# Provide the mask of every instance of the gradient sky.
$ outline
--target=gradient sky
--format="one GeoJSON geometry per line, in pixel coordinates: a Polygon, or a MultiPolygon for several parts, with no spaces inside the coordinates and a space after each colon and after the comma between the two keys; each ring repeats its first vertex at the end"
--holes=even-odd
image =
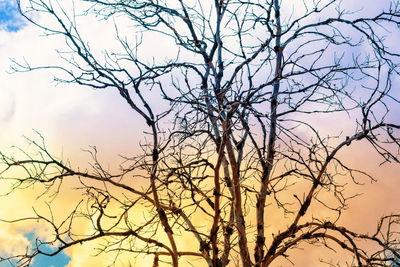
{"type": "MultiPolygon", "coordinates": [[[[14,1],[0,1],[0,31],[2,31],[1,36],[6,38],[7,33],[11,34],[22,30],[26,25],[24,20],[19,14],[16,6],[14,1]]],[[[66,254],[61,253],[54,257],[48,257],[41,255],[36,258],[31,266],[34,267],[63,267],[67,265],[70,259],[66,254]]],[[[14,115],[15,103],[12,97],[8,97],[7,93],[5,98],[3,95],[1,102],[2,109],[0,110],[4,111],[3,107],[6,107],[6,112],[2,112],[0,116],[2,123],[2,127],[4,122],[10,122],[14,115]]],[[[29,232],[24,235],[29,242],[35,242],[35,233],[29,232]]],[[[2,72],[4,72],[4,67],[8,65],[3,55],[1,57],[2,72]]],[[[7,267],[12,265],[2,262],[4,263],[0,263],[0,267],[7,267]]],[[[4,44],[2,38],[0,41],[0,51],[4,44]]],[[[46,245],[45,250],[46,252],[50,252],[51,248],[46,245]]],[[[2,242],[3,247],[4,246],[5,242],[2,242]]],[[[6,88],[0,88],[4,90],[6,88]]]]}
{"type": "MultiPolygon", "coordinates": [[[[137,144],[134,140],[145,127],[138,124],[138,118],[132,118],[132,111],[125,105],[121,104],[118,94],[108,91],[94,91],[87,88],[80,88],[74,85],[58,85],[53,81],[53,74],[44,72],[26,73],[10,73],[11,58],[20,60],[25,57],[29,58],[30,63],[41,65],[57,61],[58,57],[54,49],[63,47],[63,41],[42,36],[42,31],[26,23],[19,15],[13,0],[0,0],[0,78],[1,82],[0,87],[1,94],[0,101],[0,150],[5,151],[13,145],[25,146],[24,136],[35,137],[34,130],[43,134],[49,147],[59,155],[68,155],[72,164],[89,161],[89,156],[81,150],[86,149],[91,145],[96,145],[99,152],[103,152],[101,158],[105,155],[104,161],[112,165],[113,161],[120,159],[119,154],[127,154],[133,149],[137,149],[137,144]],[[128,144],[122,140],[130,140],[128,144]]],[[[22,251],[32,242],[33,230],[42,237],[47,234],[46,230],[39,229],[34,225],[30,224],[14,227],[7,225],[1,224],[0,231],[0,255],[7,255],[17,251],[22,251]]],[[[63,253],[56,257],[49,257],[41,256],[34,261],[32,267],[64,267],[69,263],[69,267],[94,266],[99,262],[107,262],[107,257],[93,257],[95,244],[90,244],[85,248],[76,247],[67,252],[74,255],[73,260],[63,253]]],[[[32,211],[31,207],[36,200],[31,198],[33,193],[22,192],[12,197],[3,198],[0,208],[0,217],[4,219],[18,217],[19,211],[32,211]]],[[[96,30],[100,31],[106,28],[99,24],[96,30]]],[[[11,265],[4,263],[0,263],[0,267],[6,267],[11,265]]],[[[0,188],[0,194],[5,193],[4,188],[0,188]]],[[[62,203],[67,210],[69,203],[62,203]]],[[[60,217],[64,215],[60,210],[60,217]]],[[[74,191],[69,195],[73,197],[74,191]]],[[[87,25],[88,31],[91,26],[87,25]]],[[[80,195],[74,198],[79,199],[80,195]]]]}
{"type": "MultiPolygon", "coordinates": [[[[116,92],[108,91],[96,91],[74,85],[57,84],[52,82],[53,74],[48,72],[10,73],[11,58],[20,60],[25,58],[32,64],[44,65],[59,61],[55,49],[65,47],[62,39],[41,36],[41,30],[26,24],[22,18],[18,16],[17,10],[12,0],[0,0],[0,150],[6,150],[13,145],[24,146],[23,135],[34,137],[33,128],[44,135],[50,149],[71,159],[72,165],[88,161],[88,155],[81,150],[91,145],[96,145],[104,162],[113,163],[119,159],[118,154],[128,154],[138,146],[137,138],[145,128],[137,116],[132,116],[132,112],[121,100],[116,92]]],[[[388,211],[398,210],[400,181],[398,176],[400,170],[398,166],[383,166],[380,170],[374,157],[358,159],[353,155],[353,151],[348,151],[348,158],[373,173],[384,178],[372,186],[367,184],[365,194],[353,202],[353,212],[344,216],[344,221],[355,227],[360,227],[372,231],[377,218],[388,211]],[[371,221],[372,217],[372,224],[360,225],[364,221],[371,221]]],[[[90,250],[95,244],[84,247],[76,247],[54,258],[41,257],[34,261],[33,267],[65,267],[90,266],[97,261],[89,256],[94,254],[90,250]]],[[[35,228],[24,228],[0,227],[0,253],[11,253],[32,242],[35,228]],[[6,252],[2,246],[6,241],[9,245],[6,252]]],[[[32,205],[30,196],[22,194],[7,198],[9,202],[0,208],[0,217],[3,218],[32,205]]],[[[112,25],[101,23],[83,25],[82,32],[112,32],[112,25]]],[[[164,52],[156,48],[156,44],[149,44],[147,52],[155,54],[164,52]]],[[[369,3],[367,9],[376,10],[377,1],[361,1],[369,3]]],[[[92,35],[92,40],[105,41],[100,37],[92,35]]],[[[308,264],[308,255],[303,255],[303,262],[308,264]]],[[[110,41],[106,45],[113,47],[114,43],[110,41]]],[[[0,263],[0,267],[8,266],[0,263]]],[[[96,260],[106,259],[100,257],[96,260]]]]}

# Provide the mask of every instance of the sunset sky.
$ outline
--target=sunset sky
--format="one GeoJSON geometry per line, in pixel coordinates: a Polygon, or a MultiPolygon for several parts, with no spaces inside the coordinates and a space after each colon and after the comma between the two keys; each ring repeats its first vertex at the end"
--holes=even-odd
{"type": "MultiPolygon", "coordinates": [[[[25,146],[24,136],[31,137],[36,137],[35,131],[40,132],[45,138],[48,145],[59,155],[68,155],[72,163],[85,162],[89,160],[88,154],[82,151],[92,145],[96,145],[99,151],[104,151],[104,160],[112,164],[113,160],[119,159],[118,155],[128,153],[135,144],[135,138],[141,129],[126,106],[120,103],[118,95],[109,91],[96,92],[87,88],[80,88],[76,86],[57,85],[53,81],[53,74],[44,72],[24,73],[12,73],[10,66],[12,57],[18,60],[25,58],[38,64],[46,64],[58,59],[54,49],[62,45],[62,41],[43,37],[41,31],[31,25],[27,25],[18,14],[14,1],[0,1],[0,71],[1,89],[0,106],[0,149],[4,151],[15,145],[25,146]]],[[[23,251],[29,242],[34,241],[34,226],[22,227],[18,229],[3,224],[0,228],[0,255],[4,256],[17,251],[23,251]]],[[[18,217],[18,210],[32,211],[32,200],[26,192],[2,200],[0,207],[0,219],[8,219],[18,217]]],[[[53,266],[58,267],[66,266],[70,262],[70,266],[86,266],[80,263],[91,255],[84,250],[80,252],[75,252],[75,256],[84,253],[73,261],[64,253],[54,258],[42,256],[34,261],[33,267],[53,266]]],[[[0,267],[11,266],[3,262],[0,267]]],[[[6,190],[2,187],[0,194],[4,194],[6,190]]]]}
{"type": "MultiPolygon", "coordinates": [[[[137,151],[143,132],[146,128],[142,121],[121,99],[116,91],[104,90],[94,90],[73,84],[59,84],[53,80],[56,73],[50,71],[14,72],[12,60],[22,62],[26,61],[33,66],[55,65],[61,61],[56,51],[65,49],[64,39],[54,36],[44,36],[43,31],[28,23],[19,15],[13,0],[0,0],[0,151],[12,151],[11,146],[27,147],[23,137],[37,138],[36,131],[43,135],[50,150],[59,156],[70,159],[72,165],[86,167],[90,156],[83,151],[93,145],[97,147],[101,161],[113,169],[120,160],[120,155],[130,155],[132,151],[137,151]]],[[[372,150],[363,143],[356,146],[357,150],[346,150],[342,157],[378,177],[378,182],[353,189],[365,192],[362,196],[352,201],[349,211],[344,215],[342,221],[354,228],[372,232],[379,217],[390,212],[400,212],[400,169],[399,165],[387,165],[379,166],[380,161],[378,157],[368,155],[372,150]]],[[[15,226],[0,222],[0,256],[14,253],[22,250],[35,240],[35,236],[46,236],[48,229],[39,229],[34,222],[15,226]]],[[[89,267],[101,260],[107,261],[106,256],[91,257],[94,253],[91,249],[95,244],[85,247],[75,247],[53,258],[41,256],[34,261],[33,267],[89,267]]],[[[35,202],[33,189],[2,197],[0,201],[0,219],[14,219],[32,211],[35,202]]],[[[114,48],[117,44],[113,38],[105,38],[104,36],[114,37],[114,27],[104,22],[93,23],[94,18],[87,18],[88,24],[82,24],[82,31],[90,36],[92,43],[99,43],[103,47],[114,48]]],[[[358,0],[351,5],[368,13],[376,11],[386,1],[358,0]]],[[[159,42],[147,43],[143,52],[155,57],[162,57],[166,50],[159,48],[159,42]]],[[[296,259],[304,265],[298,267],[315,267],[309,257],[318,259],[318,252],[314,249],[312,255],[298,254],[296,259]]],[[[391,107],[394,111],[394,119],[400,122],[400,105],[391,107]]],[[[71,205],[67,199],[57,200],[68,209],[71,205]]],[[[400,81],[397,77],[395,89],[399,91],[400,81]]],[[[8,189],[1,187],[0,194],[5,194],[8,189]]],[[[11,265],[0,262],[0,267],[6,267],[11,265]]],[[[332,127],[331,122],[325,122],[327,127],[332,127]]],[[[400,42],[400,35],[393,37],[400,42]]],[[[38,14],[37,20],[43,20],[38,14]]],[[[285,261],[282,266],[287,266],[285,261]]]]}

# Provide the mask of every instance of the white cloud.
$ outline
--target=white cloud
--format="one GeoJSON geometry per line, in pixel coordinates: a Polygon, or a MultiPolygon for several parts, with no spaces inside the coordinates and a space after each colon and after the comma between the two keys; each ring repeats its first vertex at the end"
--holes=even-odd
{"type": "Polygon", "coordinates": [[[14,232],[14,234],[7,231],[9,229],[4,229],[5,228],[0,228],[0,243],[3,244],[8,244],[6,245],[2,245],[0,249],[0,255],[4,257],[5,255],[9,256],[14,254],[24,252],[25,248],[29,246],[29,241],[21,235],[16,235],[14,232]]]}
{"type": "MultiPolygon", "coordinates": [[[[32,128],[37,129],[54,142],[61,146],[64,142],[69,144],[77,142],[79,149],[88,144],[108,143],[103,135],[113,134],[118,135],[122,134],[107,129],[112,125],[113,130],[117,127],[124,128],[124,132],[132,138],[132,133],[128,134],[140,121],[121,99],[118,93],[113,90],[96,91],[76,85],[57,84],[52,81],[55,71],[47,70],[42,70],[26,73],[8,73],[11,63],[10,58],[14,58],[21,63],[25,59],[33,66],[41,66],[63,64],[55,50],[57,49],[62,51],[66,49],[63,36],[42,37],[42,31],[30,25],[18,32],[11,33],[7,32],[0,32],[0,78],[2,82],[0,86],[1,99],[0,104],[0,126],[2,130],[0,134],[1,139],[0,147],[7,146],[16,143],[22,134],[30,134],[32,128]],[[76,134],[77,130],[86,134],[76,134]],[[75,139],[83,138],[83,143],[75,139]]],[[[90,36],[92,48],[101,43],[103,48],[109,48],[114,49],[116,45],[109,36],[114,36],[106,31],[111,29],[106,27],[104,23],[94,27],[92,23],[85,23],[84,19],[80,24],[83,33],[90,36]],[[97,34],[102,31],[102,35],[97,34]]],[[[40,18],[42,23],[44,18],[40,18]]]]}
{"type": "MultiPolygon", "coordinates": [[[[57,155],[62,154],[71,159],[73,165],[85,165],[89,157],[80,150],[90,145],[98,145],[100,157],[106,163],[112,162],[117,159],[119,153],[131,155],[136,143],[144,128],[141,120],[120,97],[118,92],[109,89],[97,91],[75,85],[55,84],[52,80],[55,72],[48,70],[37,71],[25,73],[9,73],[12,57],[21,63],[25,59],[33,66],[41,66],[62,64],[55,50],[66,50],[63,36],[43,36],[43,31],[31,25],[29,25],[16,32],[0,31],[0,150],[5,153],[8,147],[14,145],[23,146],[23,141],[22,135],[33,136],[32,129],[36,129],[45,136],[49,148],[57,155]]],[[[113,25],[107,22],[93,23],[93,18],[82,18],[79,22],[82,32],[90,41],[91,48],[100,47],[96,50],[99,54],[102,49],[115,49],[119,46],[114,40],[113,25]]],[[[30,243],[22,234],[32,231],[41,231],[30,224],[26,224],[24,228],[17,226],[6,228],[2,227],[0,233],[0,244],[11,243],[6,252],[10,254],[24,249],[30,243]]],[[[0,218],[5,219],[19,218],[30,212],[32,203],[24,201],[16,194],[9,198],[2,198],[2,206],[11,207],[0,211],[0,218]],[[9,205],[14,202],[19,205],[9,205]]],[[[69,252],[80,256],[82,248],[77,247],[69,252]]],[[[71,266],[83,266],[73,262],[79,262],[79,258],[70,262],[71,266]]],[[[39,22],[47,23],[45,17],[38,17],[39,22]]],[[[88,257],[86,261],[95,260],[88,257]]],[[[60,212],[64,211],[64,205],[60,212]]],[[[33,192],[27,194],[32,196],[33,192]]]]}

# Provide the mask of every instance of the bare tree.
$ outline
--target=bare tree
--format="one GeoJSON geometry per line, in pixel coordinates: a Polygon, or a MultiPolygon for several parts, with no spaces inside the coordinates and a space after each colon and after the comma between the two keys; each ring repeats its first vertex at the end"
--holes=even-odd
{"type": "MultiPolygon", "coordinates": [[[[132,116],[140,116],[149,129],[142,135],[141,150],[123,158],[119,172],[111,173],[98,161],[96,148],[88,152],[93,156],[92,168],[84,171],[53,155],[46,147],[42,138],[28,140],[38,152],[18,159],[1,152],[3,179],[14,180],[11,194],[16,190],[39,184],[46,189],[41,197],[65,197],[60,187],[64,180],[77,180],[84,195],[74,210],[60,221],[37,212],[32,218],[7,219],[10,224],[26,220],[38,220],[52,227],[53,240],[38,240],[26,253],[1,258],[21,266],[29,265],[34,257],[41,254],[53,256],[72,246],[102,240],[100,251],[118,257],[124,253],[153,255],[155,267],[163,261],[176,267],[184,257],[196,257],[200,266],[271,266],[284,257],[291,263],[290,251],[308,244],[333,250],[339,255],[353,255],[342,262],[352,266],[400,266],[400,213],[381,217],[375,233],[365,234],[340,223],[353,195],[345,191],[350,185],[377,178],[348,164],[342,152],[361,142],[380,155],[384,164],[398,164],[400,122],[390,111],[400,104],[393,81],[399,74],[399,50],[390,44],[399,33],[400,17],[400,2],[393,2],[371,16],[348,9],[343,1],[300,1],[256,0],[252,1],[230,0],[201,1],[197,0],[90,0],[74,1],[76,6],[85,5],[84,13],[115,24],[116,35],[123,51],[93,52],[96,44],[87,42],[79,30],[79,13],[64,6],[65,2],[48,0],[20,0],[21,14],[49,34],[64,38],[69,50],[59,53],[66,64],[58,66],[32,66],[27,63],[14,62],[15,71],[28,71],[52,68],[64,72],[56,79],[60,82],[74,83],[96,89],[115,90],[132,110],[132,116]],[[173,54],[166,58],[146,59],[140,52],[142,41],[158,37],[171,40],[173,54]],[[93,227],[90,235],[75,234],[74,227],[76,220],[86,220],[93,227]],[[193,239],[197,249],[192,250],[178,245],[182,236],[193,239]],[[138,207],[146,211],[145,221],[134,219],[131,212],[138,207]],[[54,23],[45,25],[34,19],[36,13],[51,17],[54,23]],[[51,254],[42,249],[47,244],[54,244],[57,248],[51,254]],[[268,233],[268,226],[280,223],[278,232],[268,233]],[[119,25],[121,20],[129,21],[134,28],[119,25]],[[329,210],[329,218],[319,215],[329,210]],[[13,178],[13,170],[20,175],[13,178]]],[[[50,210],[60,208],[48,205],[50,210]]]]}

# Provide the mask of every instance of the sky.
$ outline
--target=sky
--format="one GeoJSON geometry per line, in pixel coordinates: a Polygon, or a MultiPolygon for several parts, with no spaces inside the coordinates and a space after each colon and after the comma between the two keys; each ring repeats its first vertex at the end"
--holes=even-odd
{"type": "MultiPolygon", "coordinates": [[[[7,150],[13,145],[25,146],[23,136],[35,137],[35,130],[43,134],[50,148],[60,155],[67,155],[73,164],[88,161],[88,154],[81,151],[91,145],[96,145],[100,152],[104,152],[100,158],[111,165],[119,159],[119,154],[126,154],[138,148],[138,137],[145,128],[138,117],[133,116],[128,107],[121,102],[117,93],[109,91],[96,91],[74,85],[57,84],[53,79],[53,73],[46,72],[14,73],[10,68],[13,58],[20,61],[26,58],[31,64],[44,65],[60,61],[55,50],[65,48],[64,40],[43,36],[43,32],[25,21],[20,17],[13,0],[0,0],[0,150],[7,150]]],[[[355,164],[363,165],[370,171],[386,177],[374,185],[367,185],[365,194],[353,202],[355,212],[344,217],[344,221],[356,226],[365,219],[376,218],[386,211],[395,210],[399,199],[396,189],[400,187],[398,178],[399,168],[384,166],[377,171],[376,158],[370,157],[358,159],[354,151],[347,151],[349,159],[353,160],[355,164]],[[354,221],[355,216],[358,220],[354,221]]],[[[85,247],[76,247],[54,258],[40,257],[34,261],[32,267],[80,267],[93,266],[97,259],[92,257],[95,243],[85,247]]],[[[7,252],[0,251],[4,253],[12,253],[34,241],[36,235],[43,236],[48,235],[48,229],[40,229],[32,224],[15,227],[7,226],[0,227],[0,244],[8,243],[7,252]]],[[[0,218],[7,218],[10,214],[23,215],[27,207],[31,207],[36,200],[27,192],[4,198],[8,204],[0,207],[0,218]]],[[[94,24],[88,23],[83,26],[82,32],[112,32],[112,26],[102,23],[94,24]]],[[[106,41],[99,36],[91,36],[98,43],[112,48],[116,45],[111,41],[106,41]]],[[[148,44],[148,50],[160,55],[164,52],[155,44],[148,44]]],[[[306,263],[309,256],[299,256],[306,263]]],[[[97,260],[108,261],[105,257],[99,256],[97,260]]],[[[374,225],[366,225],[366,229],[372,230],[374,225]]],[[[67,209],[69,204],[59,200],[67,209]]],[[[372,0],[370,7],[375,10],[374,4],[372,0]]],[[[318,257],[318,252],[314,252],[313,256],[318,257]]],[[[0,267],[7,266],[0,263],[0,267]]],[[[71,191],[71,200],[74,196],[71,191]]]]}
{"type": "MultiPolygon", "coordinates": [[[[16,5],[14,1],[2,0],[0,3],[0,31],[2,32],[0,36],[3,37],[8,33],[12,34],[22,30],[26,25],[25,20],[20,16],[16,5]]],[[[34,267],[63,267],[67,265],[70,259],[65,253],[61,253],[54,257],[50,257],[41,255],[36,258],[31,266],[34,267]]],[[[11,120],[14,115],[15,103],[13,97],[7,97],[2,97],[1,105],[6,107],[6,112],[2,112],[1,117],[2,122],[7,122],[11,120]]],[[[29,243],[35,243],[35,232],[27,232],[25,236],[29,243]]],[[[3,55],[1,57],[2,72],[4,72],[4,65],[8,64],[3,55]]],[[[51,252],[52,250],[50,246],[45,246],[44,249],[45,252],[51,252]]],[[[8,263],[3,263],[0,263],[0,267],[5,267],[12,266],[8,263]]],[[[3,45],[4,45],[3,40],[0,40],[0,52],[3,45]]],[[[3,245],[6,243],[2,240],[0,232],[0,241],[3,245]]],[[[30,231],[27,228],[26,231],[30,231]]]]}
{"type": "MultiPolygon", "coordinates": [[[[30,40],[37,39],[38,32],[28,26],[26,21],[19,14],[14,0],[0,0],[0,75],[2,82],[0,89],[1,93],[0,104],[0,129],[1,149],[11,146],[14,141],[18,142],[23,140],[22,135],[32,135],[33,129],[42,131],[47,134],[51,133],[62,138],[60,124],[66,124],[76,116],[71,114],[66,110],[58,110],[53,106],[69,106],[76,109],[80,109],[68,101],[76,101],[71,99],[65,99],[61,105],[59,101],[54,101],[54,105],[49,104],[52,98],[61,98],[59,92],[53,95],[44,93],[52,89],[53,85],[47,83],[53,78],[48,75],[25,77],[18,81],[18,74],[10,74],[11,57],[19,57],[23,52],[27,55],[37,52],[38,46],[28,44],[30,40]],[[39,94],[37,89],[40,83],[47,88],[39,94]],[[31,82],[35,85],[30,86],[31,82]],[[34,99],[34,103],[30,102],[34,99]],[[32,123],[29,122],[32,118],[32,123]]],[[[0,254],[4,255],[4,244],[7,244],[8,252],[22,250],[35,240],[35,232],[29,232],[36,229],[23,228],[17,231],[7,230],[3,227],[0,231],[0,254]]],[[[32,267],[66,267],[70,261],[70,257],[63,252],[54,257],[39,255],[33,262],[32,267]]],[[[97,113],[96,105],[91,108],[89,103],[85,108],[84,116],[94,124],[99,123],[88,117],[97,113]]],[[[10,212],[3,203],[0,209],[1,218],[7,217],[10,212]]],[[[40,52],[39,57],[46,57],[46,44],[40,52]]],[[[18,202],[25,206],[27,203],[19,197],[18,202]]],[[[0,263],[0,267],[7,267],[12,265],[6,263],[0,263]]],[[[53,249],[45,245],[44,249],[47,253],[53,249]]]]}
{"type": "MultiPolygon", "coordinates": [[[[64,253],[60,253],[55,256],[52,257],[43,255],[38,255],[30,266],[35,267],[63,267],[67,266],[70,261],[71,260],[69,256],[64,253]]],[[[34,233],[28,233],[24,235],[29,242],[34,244],[36,240],[34,233]]],[[[42,247],[43,252],[47,253],[51,253],[53,250],[51,247],[46,245],[42,247]]],[[[12,264],[4,262],[0,262],[0,267],[8,267],[13,266],[12,264]]],[[[15,263],[15,261],[11,261],[11,263],[15,263]]]]}
{"type": "Polygon", "coordinates": [[[25,23],[23,19],[19,16],[18,11],[18,9],[14,1],[5,0],[1,0],[0,3],[0,29],[4,31],[11,32],[16,32],[20,30],[24,27],[25,23]]]}
{"type": "MultiPolygon", "coordinates": [[[[129,108],[121,102],[118,93],[109,91],[95,91],[73,85],[57,84],[52,73],[46,72],[16,73],[11,70],[13,58],[23,63],[25,57],[30,63],[38,65],[52,64],[59,61],[56,49],[66,48],[63,40],[44,36],[42,31],[26,22],[19,14],[13,0],[0,0],[0,82],[0,151],[12,151],[12,146],[26,147],[25,136],[37,139],[36,130],[45,136],[47,146],[58,156],[64,155],[70,159],[72,164],[82,166],[81,162],[88,162],[91,158],[84,150],[95,144],[99,152],[100,159],[113,168],[113,162],[121,160],[120,155],[129,155],[130,150],[138,148],[137,137],[146,127],[139,123],[139,118],[134,116],[129,108]]],[[[0,223],[0,255],[4,256],[23,251],[34,240],[32,236],[46,237],[49,231],[34,223],[28,223],[15,226],[0,223]],[[1,244],[7,244],[6,248],[1,244]]],[[[111,262],[108,256],[100,256],[94,257],[96,244],[92,243],[85,246],[76,246],[54,258],[43,256],[33,261],[33,267],[72,267],[95,266],[100,262],[104,263],[111,262]]],[[[31,215],[33,206],[41,202],[32,196],[36,195],[34,191],[26,191],[2,198],[0,209],[0,218],[7,219],[31,215]]],[[[64,209],[56,211],[56,216],[62,218],[67,210],[82,197],[74,190],[68,194],[71,199],[59,200],[60,205],[64,209]]],[[[94,29],[100,33],[111,26],[86,24],[83,30],[90,32],[94,29]]],[[[95,36],[100,44],[104,42],[101,36],[95,36]]],[[[0,189],[0,194],[4,194],[6,190],[3,185],[0,189]]],[[[10,264],[0,263],[0,267],[8,267],[10,264]]],[[[87,229],[82,224],[81,229],[87,229]]]]}

